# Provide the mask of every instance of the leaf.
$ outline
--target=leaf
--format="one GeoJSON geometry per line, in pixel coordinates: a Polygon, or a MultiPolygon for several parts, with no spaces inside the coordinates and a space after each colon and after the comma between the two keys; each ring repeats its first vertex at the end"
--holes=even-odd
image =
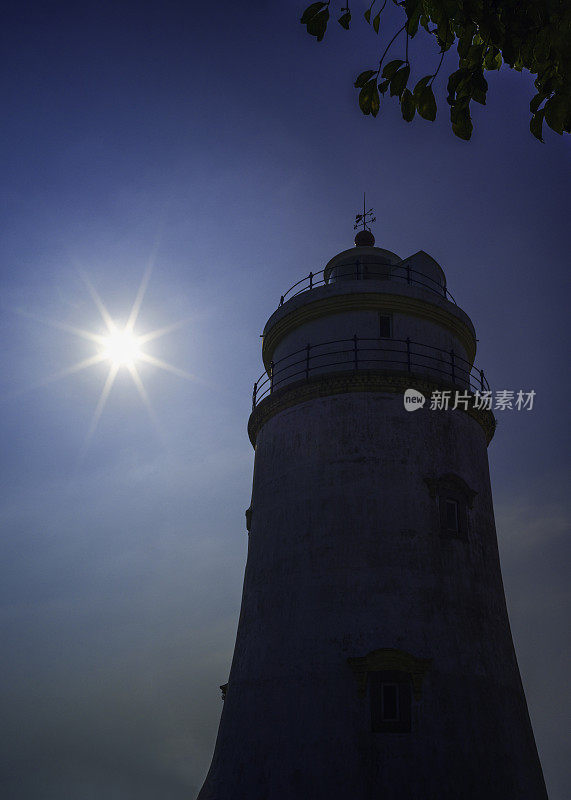
{"type": "Polygon", "coordinates": [[[380,83],[379,82],[378,88],[381,93],[384,94],[389,86],[390,82],[390,79],[385,79],[385,80],[380,83]]]}
{"type": "Polygon", "coordinates": [[[542,134],[542,130],[544,115],[545,113],[543,109],[533,115],[530,121],[530,131],[539,141],[543,143],[544,141],[542,134]]]}
{"type": "Polygon", "coordinates": [[[550,74],[549,71],[540,74],[534,83],[537,89],[542,92],[547,96],[551,94],[557,87],[557,81],[555,76],[550,74]]]}
{"type": "Polygon", "coordinates": [[[380,99],[376,84],[376,81],[368,81],[361,90],[359,96],[359,105],[362,111],[366,115],[371,114],[376,117],[380,107],[380,99]]]}
{"type": "Polygon", "coordinates": [[[373,117],[376,117],[380,108],[380,100],[379,93],[377,89],[376,83],[374,83],[374,87],[372,92],[371,107],[371,113],[373,117]]]}
{"type": "Polygon", "coordinates": [[[371,11],[371,7],[364,12],[364,17],[369,24],[370,24],[371,11]]]}
{"type": "Polygon", "coordinates": [[[365,85],[371,78],[371,77],[377,73],[377,70],[366,70],[359,74],[354,83],[354,88],[359,88],[365,85]]]}
{"type": "Polygon", "coordinates": [[[486,95],[488,88],[488,84],[481,72],[472,75],[470,83],[471,91],[471,95],[474,100],[482,105],[486,105],[486,95]]]}
{"type": "Polygon", "coordinates": [[[416,109],[415,101],[412,94],[409,89],[405,89],[402,94],[401,99],[401,110],[404,121],[410,122],[414,117],[416,109]]]}
{"type": "Polygon", "coordinates": [[[516,45],[513,38],[506,37],[502,50],[502,53],[504,62],[513,67],[514,64],[517,59],[517,52],[516,45]]]}
{"type": "Polygon", "coordinates": [[[391,79],[396,72],[403,63],[404,65],[404,60],[397,59],[392,61],[385,65],[381,77],[391,79]]]}
{"type": "Polygon", "coordinates": [[[456,101],[452,106],[450,112],[450,116],[452,124],[460,124],[464,116],[469,115],[469,106],[470,98],[464,98],[460,101],[456,101]]]}
{"type": "Polygon", "coordinates": [[[373,24],[374,31],[378,34],[379,30],[380,22],[380,18],[381,12],[380,12],[374,17],[372,25],[373,24]]]}
{"type": "Polygon", "coordinates": [[[413,38],[417,33],[422,12],[422,5],[423,4],[419,3],[416,9],[409,17],[407,23],[407,32],[410,38],[413,38]]]}
{"type": "Polygon", "coordinates": [[[317,39],[317,41],[321,41],[324,36],[329,18],[329,10],[326,8],[313,17],[307,24],[307,31],[310,35],[314,35],[317,39]]]}
{"type": "Polygon", "coordinates": [[[341,16],[338,20],[339,23],[344,29],[349,30],[351,18],[351,12],[347,12],[341,16]]]}
{"type": "Polygon", "coordinates": [[[470,140],[473,129],[473,125],[470,118],[466,118],[468,119],[462,121],[462,123],[458,124],[453,124],[452,129],[455,135],[460,138],[466,141],[470,140]]]}
{"type": "Polygon", "coordinates": [[[442,16],[438,22],[436,36],[441,52],[449,50],[454,40],[454,34],[452,30],[450,20],[442,16]]]}
{"type": "Polygon", "coordinates": [[[492,42],[495,46],[499,46],[503,43],[505,31],[505,26],[497,15],[490,15],[487,20],[488,26],[487,39],[492,42]]]}
{"type": "Polygon", "coordinates": [[[406,86],[410,73],[410,64],[407,64],[397,71],[392,78],[390,82],[390,96],[401,96],[406,86]]]}
{"type": "Polygon", "coordinates": [[[410,18],[417,11],[422,11],[423,1],[421,0],[406,0],[403,4],[408,17],[410,18]]]}
{"type": "Polygon", "coordinates": [[[473,127],[468,108],[462,108],[458,109],[453,107],[451,110],[452,129],[455,135],[464,140],[468,141],[471,137],[473,127]],[[454,114],[452,113],[456,110],[458,113],[454,114]]]}
{"type": "Polygon", "coordinates": [[[499,70],[502,64],[502,60],[501,53],[493,48],[489,48],[484,58],[483,62],[485,69],[490,70],[499,70]]]}
{"type": "Polygon", "coordinates": [[[563,97],[559,96],[554,96],[548,100],[544,108],[545,114],[545,120],[550,128],[555,132],[562,135],[565,127],[566,117],[569,113],[563,97]]]}
{"type": "Polygon", "coordinates": [[[367,115],[371,113],[371,96],[370,83],[366,83],[361,89],[358,100],[360,108],[363,114],[367,115]]]}
{"type": "Polygon", "coordinates": [[[450,74],[448,81],[447,88],[448,93],[447,101],[450,105],[454,104],[457,93],[464,91],[464,89],[470,77],[470,71],[465,68],[460,68],[460,69],[450,74]]]}
{"type": "Polygon", "coordinates": [[[543,101],[547,97],[541,91],[534,96],[530,102],[530,113],[535,114],[543,101]]]}
{"type": "Polygon", "coordinates": [[[481,67],[483,57],[484,45],[471,45],[468,50],[468,53],[466,57],[469,67],[473,68],[477,67],[481,67]]]}
{"type": "Polygon", "coordinates": [[[534,64],[536,68],[532,69],[532,73],[538,71],[538,66],[535,59],[534,54],[534,41],[526,37],[522,42],[521,53],[520,52],[521,57],[526,65],[534,64]]]}
{"type": "Polygon", "coordinates": [[[469,49],[471,46],[472,39],[472,35],[471,31],[469,32],[465,32],[458,40],[457,50],[460,58],[464,59],[467,57],[469,49]]]}
{"type": "Polygon", "coordinates": [[[533,50],[533,55],[538,64],[543,64],[549,60],[550,50],[549,44],[546,42],[540,42],[536,44],[533,50]]]}
{"type": "Polygon", "coordinates": [[[431,86],[425,86],[416,98],[416,105],[420,116],[427,120],[432,121],[436,118],[437,106],[434,94],[431,86]]]}
{"type": "Polygon", "coordinates": [[[324,8],[327,4],[326,2],[315,2],[306,8],[301,17],[299,21],[303,24],[307,24],[320,10],[324,8]]]}
{"type": "Polygon", "coordinates": [[[431,75],[426,75],[418,81],[414,88],[413,94],[415,99],[419,96],[420,92],[425,88],[427,84],[433,76],[431,75]]]}

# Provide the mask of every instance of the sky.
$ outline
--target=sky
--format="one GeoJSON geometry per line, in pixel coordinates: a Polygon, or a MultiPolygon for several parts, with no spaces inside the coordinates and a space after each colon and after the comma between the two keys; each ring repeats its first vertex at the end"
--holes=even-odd
{"type": "MultiPolygon", "coordinates": [[[[528,133],[532,78],[504,69],[491,75],[487,106],[474,111],[475,132],[469,144],[454,137],[447,119],[444,76],[436,88],[440,104],[436,122],[403,122],[395,102],[385,100],[377,120],[361,115],[352,84],[356,74],[376,63],[381,43],[363,22],[346,34],[337,23],[319,45],[298,22],[304,2],[194,3],[176,1],[8,2],[2,24],[2,124],[0,382],[1,437],[0,588],[3,796],[7,800],[189,799],[198,791],[210,763],[235,637],[247,543],[244,513],[250,501],[253,452],[246,433],[253,383],[262,371],[259,334],[286,288],[353,244],[353,222],[365,192],[376,212],[376,244],[405,257],[423,248],[443,266],[452,295],[473,320],[479,338],[477,360],[495,389],[536,391],[533,410],[501,413],[489,454],[502,568],[515,645],[550,799],[563,800],[571,778],[565,745],[569,715],[569,481],[567,345],[569,142],[547,130],[543,146],[528,133]],[[103,408],[97,409],[110,368],[107,360],[73,372],[69,368],[96,355],[101,345],[76,330],[102,336],[106,328],[95,298],[119,326],[125,325],[142,282],[148,279],[135,327],[139,335],[170,329],[143,345],[150,360],[137,362],[138,386],[127,369],[119,369],[103,408]]],[[[414,71],[425,75],[438,60],[431,44],[415,39],[411,52],[414,71]]]]}

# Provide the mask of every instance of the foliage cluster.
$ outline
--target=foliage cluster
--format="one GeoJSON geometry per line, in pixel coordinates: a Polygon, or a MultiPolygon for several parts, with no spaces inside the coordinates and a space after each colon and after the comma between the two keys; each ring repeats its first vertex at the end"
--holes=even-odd
{"type": "MultiPolygon", "coordinates": [[[[380,95],[388,92],[399,99],[403,118],[409,122],[417,115],[431,122],[436,117],[437,105],[433,84],[442,66],[446,54],[456,44],[459,67],[448,75],[447,98],[453,132],[460,138],[470,140],[473,128],[470,109],[472,100],[485,106],[488,87],[485,71],[499,70],[503,63],[518,71],[527,70],[534,75],[537,92],[530,102],[530,131],[538,139],[543,142],[543,121],[558,134],[571,133],[571,89],[569,73],[571,64],[571,4],[566,0],[390,0],[402,9],[406,18],[402,27],[392,34],[377,66],[363,70],[353,84],[359,91],[359,106],[364,114],[376,116],[380,108],[380,95]],[[436,69],[409,86],[411,67],[409,44],[421,28],[436,39],[440,54],[436,69]],[[400,38],[404,40],[403,57],[385,63],[385,57],[400,38]]],[[[330,15],[330,0],[312,3],[304,12],[301,19],[309,34],[321,41],[325,35],[330,15]]],[[[381,29],[381,18],[388,0],[372,0],[363,17],[377,35],[381,29]]],[[[340,10],[339,24],[349,31],[352,19],[348,0],[340,10]]]]}

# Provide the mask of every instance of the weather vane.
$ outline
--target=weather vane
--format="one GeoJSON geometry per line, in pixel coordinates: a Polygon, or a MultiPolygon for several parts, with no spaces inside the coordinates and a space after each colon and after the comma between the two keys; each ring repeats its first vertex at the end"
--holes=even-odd
{"type": "Polygon", "coordinates": [[[372,215],[375,213],[373,208],[366,210],[366,203],[365,198],[366,196],[364,192],[363,209],[363,214],[357,214],[355,219],[354,230],[355,230],[362,225],[364,230],[370,230],[368,225],[376,221],[376,217],[372,215]]]}

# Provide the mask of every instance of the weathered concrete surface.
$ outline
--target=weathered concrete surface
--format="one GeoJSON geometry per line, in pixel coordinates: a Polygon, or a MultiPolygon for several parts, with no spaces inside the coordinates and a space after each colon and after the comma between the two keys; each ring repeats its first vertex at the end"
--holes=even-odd
{"type": "MultiPolygon", "coordinates": [[[[342,389],[350,362],[322,368],[337,373],[334,380],[314,370],[301,391],[291,382],[300,381],[293,368],[281,388],[257,408],[251,420],[256,448],[248,559],[236,645],[214,758],[198,800],[512,800],[545,800],[546,794],[510,634],[497,548],[486,448],[490,425],[462,411],[406,410],[390,371],[407,370],[408,364],[381,366],[363,361],[361,370],[385,370],[384,383],[369,384],[356,370],[348,391],[342,389]],[[348,660],[361,659],[376,651],[402,653],[407,664],[430,664],[411,702],[411,723],[409,732],[371,732],[371,675],[360,683],[348,660]],[[443,533],[435,486],[445,476],[463,487],[467,498],[467,531],[460,536],[443,533]],[[294,405],[279,405],[279,394],[296,393],[294,405]]],[[[331,273],[348,258],[360,259],[362,279],[343,278],[294,297],[272,314],[264,331],[264,364],[305,346],[352,337],[379,337],[379,313],[391,313],[393,342],[407,338],[441,350],[444,365],[451,349],[471,363],[475,353],[475,332],[468,315],[436,292],[381,277],[404,265],[395,254],[375,247],[358,247],[335,256],[328,264],[331,273]]],[[[408,261],[444,290],[445,273],[422,251],[408,261]]],[[[414,383],[452,378],[438,361],[414,366],[414,383]]]]}
{"type": "Polygon", "coordinates": [[[280,412],[263,424],[257,438],[248,560],[237,640],[215,754],[199,800],[348,800],[541,800],[546,794],[513,649],[500,573],[484,433],[478,422],[460,411],[404,411],[401,395],[377,393],[351,393],[313,399],[280,412]],[[381,648],[395,648],[433,662],[422,684],[421,698],[413,700],[411,733],[371,733],[369,696],[361,697],[347,660],[381,648]],[[436,503],[424,479],[455,473],[475,492],[467,537],[442,536],[436,503]]]}

